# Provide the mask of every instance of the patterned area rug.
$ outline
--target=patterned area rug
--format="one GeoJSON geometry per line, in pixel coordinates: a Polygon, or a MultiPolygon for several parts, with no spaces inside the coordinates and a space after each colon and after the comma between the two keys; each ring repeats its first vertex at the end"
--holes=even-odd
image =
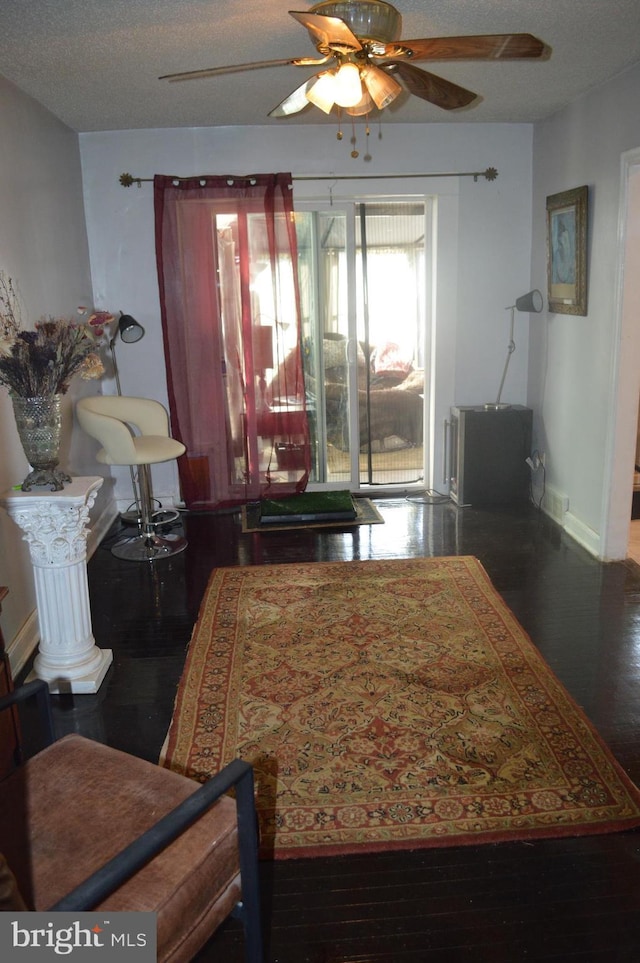
{"type": "Polygon", "coordinates": [[[296,564],[219,569],[212,575],[195,628],[161,763],[203,779],[237,755],[254,763],[263,855],[276,858],[394,848],[403,849],[610,832],[640,825],[640,795],[493,588],[481,564],[472,557],[296,564]]]}

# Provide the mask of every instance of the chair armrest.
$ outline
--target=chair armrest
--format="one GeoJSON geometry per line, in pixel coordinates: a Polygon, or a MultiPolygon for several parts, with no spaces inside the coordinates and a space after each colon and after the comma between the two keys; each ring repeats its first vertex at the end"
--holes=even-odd
{"type": "Polygon", "coordinates": [[[48,684],[42,680],[37,679],[31,682],[21,686],[4,696],[0,697],[0,711],[4,710],[33,698],[36,702],[44,744],[49,745],[55,741],[55,736],[48,684]]]}
{"type": "Polygon", "coordinates": [[[248,764],[236,758],[179,805],[58,902],[49,908],[53,911],[80,911],[90,909],[101,902],[167,846],[218,800],[232,786],[236,787],[240,868],[244,894],[244,881],[257,883],[258,842],[253,783],[253,768],[248,764]]]}

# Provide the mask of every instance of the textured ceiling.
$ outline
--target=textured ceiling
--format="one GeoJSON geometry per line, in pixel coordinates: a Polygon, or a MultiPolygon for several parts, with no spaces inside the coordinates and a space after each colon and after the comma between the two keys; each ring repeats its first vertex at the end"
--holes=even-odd
{"type": "MultiPolygon", "coordinates": [[[[315,50],[305,29],[287,14],[289,9],[309,10],[307,0],[30,0],[0,0],[0,73],[49,109],[76,131],[173,127],[319,123],[328,122],[316,107],[286,119],[269,119],[266,114],[313,73],[311,69],[282,66],[178,83],[157,80],[161,74],[260,60],[314,56],[315,50]]],[[[640,60],[640,0],[395,0],[403,18],[403,38],[473,34],[527,32],[536,35],[551,48],[551,59],[537,62],[435,63],[419,65],[479,93],[482,99],[474,108],[450,113],[405,94],[384,112],[385,122],[532,122],[547,116],[640,60]]]]}

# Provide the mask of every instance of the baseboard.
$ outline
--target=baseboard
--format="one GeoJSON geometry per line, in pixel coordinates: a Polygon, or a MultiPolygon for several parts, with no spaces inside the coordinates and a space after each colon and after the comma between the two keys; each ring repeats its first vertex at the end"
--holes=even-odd
{"type": "Polygon", "coordinates": [[[87,539],[87,560],[89,560],[92,556],[118,516],[118,509],[114,501],[109,501],[104,507],[100,515],[96,518],[92,519],[89,533],[87,539]]]}
{"type": "Polygon", "coordinates": [[[569,497],[552,486],[547,486],[541,506],[543,511],[563,528],[563,530],[591,554],[595,557],[601,559],[601,539],[597,533],[584,523],[574,514],[569,511],[569,497]]]}
{"type": "Polygon", "coordinates": [[[602,559],[601,550],[601,541],[600,536],[571,513],[566,512],[564,528],[567,533],[593,556],[599,559],[602,559]]]}
{"type": "Polygon", "coordinates": [[[30,614],[18,633],[8,645],[7,650],[13,678],[15,679],[25,666],[38,645],[39,639],[39,625],[36,608],[30,614]]]}

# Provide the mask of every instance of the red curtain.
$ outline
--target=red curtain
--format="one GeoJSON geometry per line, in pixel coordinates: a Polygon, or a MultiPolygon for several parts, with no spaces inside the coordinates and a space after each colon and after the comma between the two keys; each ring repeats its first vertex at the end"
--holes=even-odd
{"type": "Polygon", "coordinates": [[[154,179],[156,250],[172,432],[188,449],[178,463],[183,497],[190,510],[206,510],[305,490],[310,470],[310,441],[300,343],[300,303],[291,176],[285,173],[249,176],[206,176],[183,179],[158,175],[154,179]]]}

